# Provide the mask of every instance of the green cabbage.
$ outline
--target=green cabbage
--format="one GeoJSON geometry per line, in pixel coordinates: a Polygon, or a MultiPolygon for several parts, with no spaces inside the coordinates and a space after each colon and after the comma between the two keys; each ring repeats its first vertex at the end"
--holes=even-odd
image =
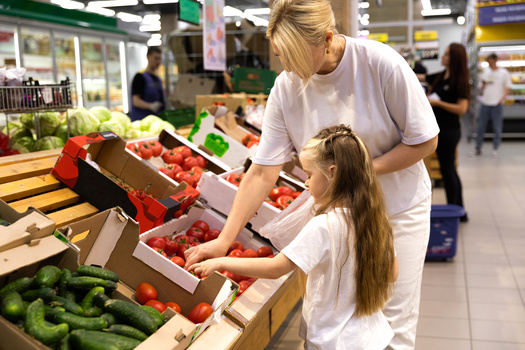
{"type": "Polygon", "coordinates": [[[98,118],[100,122],[102,122],[109,121],[112,117],[111,111],[105,107],[103,106],[95,106],[97,107],[92,107],[89,111],[97,118],[98,118]]]}
{"type": "Polygon", "coordinates": [[[8,125],[9,131],[9,135],[10,139],[15,140],[19,138],[27,136],[29,137],[33,137],[32,131],[23,126],[21,122],[9,122],[8,125]]]}
{"type": "Polygon", "coordinates": [[[32,113],[22,113],[24,114],[20,114],[20,121],[24,127],[25,127],[29,129],[34,129],[34,114],[32,113]]]}
{"type": "Polygon", "coordinates": [[[131,129],[132,129],[136,130],[141,131],[141,120],[135,120],[137,121],[133,121],[131,125],[131,129]]]}
{"type": "Polygon", "coordinates": [[[65,142],[67,141],[68,137],[67,125],[63,125],[59,126],[54,135],[60,138],[65,142]]]}
{"type": "Polygon", "coordinates": [[[16,140],[12,146],[12,148],[18,149],[21,153],[33,152],[34,150],[35,141],[33,137],[28,136],[24,136],[16,140]],[[22,150],[18,148],[23,148],[27,149],[27,152],[22,152],[22,150]]]}
{"type": "Polygon", "coordinates": [[[153,123],[150,127],[148,131],[147,130],[148,135],[159,135],[160,133],[163,129],[167,129],[175,132],[175,128],[171,123],[161,120],[153,123]]]}
{"type": "Polygon", "coordinates": [[[77,108],[69,114],[70,136],[76,136],[88,134],[88,133],[98,131],[98,126],[100,125],[100,121],[90,112],[84,108],[77,108]]]}
{"type": "Polygon", "coordinates": [[[112,120],[106,121],[104,122],[99,125],[98,131],[100,132],[107,131],[111,131],[118,135],[119,137],[124,138],[126,134],[126,130],[124,126],[120,121],[115,118],[110,119],[112,120]]]}
{"type": "Polygon", "coordinates": [[[143,131],[149,131],[149,130],[153,123],[160,121],[164,121],[162,119],[154,115],[149,115],[141,120],[141,125],[140,129],[143,131]]]}
{"type": "Polygon", "coordinates": [[[125,129],[125,131],[128,131],[131,127],[132,123],[130,118],[125,114],[120,112],[115,112],[115,111],[111,113],[112,115],[112,120],[115,119],[119,121],[125,129]]]}
{"type": "Polygon", "coordinates": [[[65,143],[61,138],[54,136],[46,136],[36,141],[35,146],[35,151],[50,150],[54,149],[63,148],[65,144],[65,143]]]}
{"type": "Polygon", "coordinates": [[[61,122],[60,118],[60,114],[56,112],[43,112],[36,115],[39,119],[40,129],[40,135],[41,137],[53,135],[59,126],[61,122]]]}

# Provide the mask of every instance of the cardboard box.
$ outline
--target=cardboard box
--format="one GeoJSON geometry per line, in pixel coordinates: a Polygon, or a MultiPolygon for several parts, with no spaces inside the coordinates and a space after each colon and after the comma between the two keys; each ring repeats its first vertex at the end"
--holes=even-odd
{"type": "Polygon", "coordinates": [[[219,159],[233,169],[244,165],[247,159],[254,155],[256,147],[248,148],[242,144],[242,139],[245,134],[250,132],[238,125],[232,112],[222,106],[209,106],[203,110],[198,117],[187,139],[199,147],[204,146],[212,152],[213,156],[219,159]],[[215,126],[220,126],[220,129],[215,126]]]}
{"type": "Polygon", "coordinates": [[[33,240],[45,237],[50,235],[54,232],[55,226],[55,222],[47,217],[35,208],[29,208],[25,213],[20,213],[1,200],[0,201],[0,217],[10,223],[8,227],[0,225],[0,252],[8,250],[23,244],[27,244],[33,240]]]}
{"type": "Polygon", "coordinates": [[[174,107],[177,108],[193,107],[195,102],[194,97],[197,94],[205,94],[212,93],[215,87],[215,80],[207,78],[203,78],[189,74],[183,74],[179,75],[172,94],[169,98],[174,107]]]}
{"type": "Polygon", "coordinates": [[[194,342],[190,346],[187,350],[198,350],[221,349],[231,349],[241,336],[243,329],[223,314],[219,323],[211,326],[194,342]]]}
{"type": "Polygon", "coordinates": [[[269,95],[261,94],[232,93],[234,94],[230,94],[200,95],[196,95],[196,119],[203,108],[214,105],[223,105],[229,110],[238,115],[244,114],[244,110],[247,105],[256,105],[263,104],[265,106],[269,95]]]}
{"type": "Polygon", "coordinates": [[[183,211],[198,197],[198,191],[184,183],[177,186],[149,163],[126,149],[126,142],[111,132],[101,132],[70,138],[67,142],[51,174],[61,181],[99,210],[104,210],[117,206],[121,207],[130,216],[139,222],[141,232],[145,232],[172,219],[177,211],[183,211]],[[132,195],[128,190],[135,189],[143,189],[151,183],[148,190],[156,199],[148,197],[143,201],[132,195]],[[88,155],[100,167],[101,173],[87,161],[88,155]],[[118,184],[124,184],[130,188],[125,189],[118,184]]]}

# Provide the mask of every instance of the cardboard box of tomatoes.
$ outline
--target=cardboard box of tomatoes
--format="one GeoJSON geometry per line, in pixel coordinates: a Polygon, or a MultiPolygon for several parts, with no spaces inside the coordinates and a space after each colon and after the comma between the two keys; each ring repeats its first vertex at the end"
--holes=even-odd
{"type": "Polygon", "coordinates": [[[219,105],[224,106],[236,114],[240,115],[244,114],[246,106],[251,105],[266,105],[268,95],[262,94],[233,93],[235,94],[224,94],[220,95],[216,94],[212,95],[196,95],[196,116],[197,118],[203,108],[214,105],[219,105]]]}
{"type": "Polygon", "coordinates": [[[183,182],[178,186],[161,175],[157,169],[125,148],[127,143],[112,132],[100,132],[70,138],[66,144],[57,162],[51,172],[54,176],[100,210],[104,210],[117,206],[121,207],[126,213],[139,222],[141,232],[145,232],[174,218],[175,212],[182,212],[198,197],[198,192],[183,182]],[[148,186],[148,195],[143,195],[142,191],[148,186]]]}
{"type": "MultiPolygon", "coordinates": [[[[23,213],[20,213],[0,199],[0,252],[5,251],[20,245],[28,243],[33,240],[45,237],[51,235],[54,231],[55,225],[54,221],[45,216],[43,213],[32,207],[23,213]]],[[[0,265],[0,272],[2,268],[0,265]]]]}

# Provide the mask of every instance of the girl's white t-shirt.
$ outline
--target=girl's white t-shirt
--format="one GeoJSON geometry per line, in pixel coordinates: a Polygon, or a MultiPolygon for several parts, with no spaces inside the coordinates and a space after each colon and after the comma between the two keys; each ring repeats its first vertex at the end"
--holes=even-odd
{"type": "Polygon", "coordinates": [[[386,348],[394,334],[382,312],[378,311],[372,315],[358,318],[354,315],[356,305],[354,272],[355,260],[353,231],[349,238],[350,251],[348,260],[340,272],[338,254],[345,255],[347,246],[344,241],[349,235],[345,233],[346,227],[342,214],[344,209],[336,209],[325,214],[313,217],[293,241],[285,248],[281,252],[298,266],[308,277],[302,312],[301,336],[305,339],[308,349],[349,349],[356,350],[363,349],[370,350],[386,348]]]}
{"type": "MultiPolygon", "coordinates": [[[[269,96],[263,121],[262,139],[252,160],[255,164],[266,165],[279,165],[289,161],[293,150],[300,151],[309,140],[323,128],[342,124],[349,125],[365,142],[373,157],[378,157],[389,151],[401,142],[408,145],[415,145],[423,143],[435,137],[439,131],[432,109],[416,76],[405,60],[389,46],[373,41],[345,37],[346,41],[345,51],[341,61],[334,71],[325,75],[315,74],[305,90],[301,95],[301,81],[292,73],[288,74],[284,72],[278,76],[269,96]]],[[[403,211],[417,204],[430,195],[431,191],[430,179],[422,160],[406,169],[380,176],[388,212],[392,215],[403,211]]]]}

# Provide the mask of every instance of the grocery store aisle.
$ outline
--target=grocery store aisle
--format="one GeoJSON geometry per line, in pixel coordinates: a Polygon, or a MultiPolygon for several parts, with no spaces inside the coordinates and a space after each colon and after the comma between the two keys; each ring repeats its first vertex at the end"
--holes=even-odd
{"type": "MultiPolygon", "coordinates": [[[[474,146],[463,141],[460,145],[458,164],[464,191],[464,200],[470,221],[460,225],[459,237],[456,257],[450,262],[426,262],[423,276],[419,323],[417,334],[417,350],[525,350],[525,141],[504,141],[498,159],[490,158],[490,143],[484,145],[485,155],[470,159],[467,154],[474,146]]],[[[303,344],[298,335],[300,316],[300,305],[298,305],[272,339],[266,350],[289,349],[303,349],[303,344]]],[[[446,204],[443,188],[435,188],[433,192],[433,204],[446,204]]]]}

